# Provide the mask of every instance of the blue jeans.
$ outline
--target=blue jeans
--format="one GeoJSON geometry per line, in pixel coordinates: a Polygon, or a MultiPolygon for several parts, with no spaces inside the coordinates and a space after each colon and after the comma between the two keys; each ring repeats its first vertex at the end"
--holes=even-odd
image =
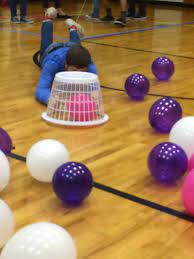
{"type": "Polygon", "coordinates": [[[69,47],[75,44],[81,45],[81,43],[79,35],[77,31],[75,30],[70,31],[70,38],[69,42],[65,43],[61,43],[57,42],[53,43],[53,25],[52,21],[47,21],[42,23],[41,32],[41,37],[40,56],[41,60],[44,54],[45,56],[45,52],[47,52],[47,54],[53,50],[57,48],[62,47],[68,46],[69,47]]]}
{"type": "Polygon", "coordinates": [[[17,16],[17,5],[19,1],[20,4],[20,16],[22,17],[26,16],[26,12],[27,8],[26,0],[9,0],[10,9],[11,13],[11,14],[12,19],[13,17],[17,16]]]}
{"type": "Polygon", "coordinates": [[[100,0],[93,0],[93,6],[92,17],[97,18],[100,16],[100,0]]]}

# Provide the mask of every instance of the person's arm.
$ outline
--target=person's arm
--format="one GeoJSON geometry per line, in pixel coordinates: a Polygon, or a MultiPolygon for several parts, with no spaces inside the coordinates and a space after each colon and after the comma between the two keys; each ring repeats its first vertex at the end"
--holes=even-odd
{"type": "Polygon", "coordinates": [[[49,99],[53,81],[56,73],[59,71],[59,67],[58,63],[53,60],[49,60],[44,66],[42,70],[40,78],[38,84],[35,94],[36,99],[40,102],[44,104],[47,104],[49,99]]]}
{"type": "Polygon", "coordinates": [[[89,72],[94,74],[98,74],[97,69],[95,65],[96,64],[91,63],[88,67],[87,72],[89,72]]]}

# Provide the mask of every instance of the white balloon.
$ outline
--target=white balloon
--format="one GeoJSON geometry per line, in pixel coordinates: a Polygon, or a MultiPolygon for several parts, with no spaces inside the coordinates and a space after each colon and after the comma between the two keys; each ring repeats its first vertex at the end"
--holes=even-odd
{"type": "Polygon", "coordinates": [[[186,153],[189,159],[190,159],[191,155],[194,154],[194,116],[189,116],[181,119],[175,123],[170,132],[169,138],[170,142],[172,142],[179,145],[186,153]]]}
{"type": "Polygon", "coordinates": [[[69,155],[68,151],[64,145],[58,141],[50,139],[46,139],[38,142],[33,145],[29,151],[27,155],[27,166],[29,171],[32,176],[33,177],[38,180],[44,182],[52,182],[52,179],[55,172],[58,167],[65,163],[69,161],[69,155]]]}
{"type": "Polygon", "coordinates": [[[4,153],[0,150],[0,191],[1,191],[6,187],[9,182],[10,178],[10,168],[8,160],[4,153]]]}
{"type": "Polygon", "coordinates": [[[74,243],[71,237],[68,232],[61,227],[51,223],[41,222],[26,226],[15,234],[6,245],[2,251],[1,259],[41,259],[76,259],[76,251],[74,243]]]}
{"type": "Polygon", "coordinates": [[[15,222],[14,216],[11,210],[7,204],[1,199],[0,200],[0,248],[2,248],[10,238],[14,232],[15,222]]]}

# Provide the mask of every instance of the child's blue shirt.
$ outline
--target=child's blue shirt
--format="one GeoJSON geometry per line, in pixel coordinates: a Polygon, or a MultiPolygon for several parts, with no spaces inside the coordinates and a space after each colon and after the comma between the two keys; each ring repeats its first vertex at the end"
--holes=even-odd
{"type": "MultiPolygon", "coordinates": [[[[70,48],[71,47],[62,47],[55,50],[54,50],[45,57],[41,64],[42,69],[41,74],[35,94],[36,99],[42,103],[47,105],[50,96],[52,84],[56,73],[61,72],[65,70],[65,66],[66,56],[70,48]]],[[[95,65],[92,62],[88,67],[87,72],[97,74],[97,70],[95,65]]]]}

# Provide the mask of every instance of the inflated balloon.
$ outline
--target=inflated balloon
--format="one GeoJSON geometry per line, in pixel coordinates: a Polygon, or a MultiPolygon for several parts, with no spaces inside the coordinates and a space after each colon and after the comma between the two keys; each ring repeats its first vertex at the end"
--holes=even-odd
{"type": "Polygon", "coordinates": [[[4,153],[0,150],[0,192],[8,185],[10,178],[10,169],[9,162],[7,158],[4,153]]]}
{"type": "MultiPolygon", "coordinates": [[[[15,225],[15,221],[14,216],[11,210],[7,204],[1,199],[0,200],[0,248],[2,248],[11,237],[13,234],[15,225]]],[[[0,258],[2,259],[1,256],[0,258]]],[[[13,258],[15,258],[14,256],[13,258]]]]}
{"type": "Polygon", "coordinates": [[[146,94],[148,93],[150,84],[149,81],[144,75],[136,73],[137,74],[133,74],[128,77],[125,83],[125,89],[128,95],[131,99],[135,101],[139,101],[143,100],[146,94]]]}
{"type": "Polygon", "coordinates": [[[44,222],[40,222],[42,223],[37,223],[29,225],[23,228],[16,233],[8,242],[2,251],[0,259],[15,259],[13,258],[22,259],[66,259],[76,259],[76,251],[74,243],[71,237],[68,232],[61,227],[57,225],[50,223],[44,222]]]}
{"type": "Polygon", "coordinates": [[[189,161],[188,168],[188,172],[189,172],[194,169],[194,155],[193,153],[189,161]]]}
{"type": "Polygon", "coordinates": [[[4,129],[0,128],[0,150],[2,150],[5,154],[9,154],[11,152],[12,148],[12,141],[10,136],[9,135],[4,129]]]}
{"type": "Polygon", "coordinates": [[[151,151],[148,157],[148,166],[151,174],[158,182],[163,183],[172,184],[176,182],[185,172],[187,169],[188,164],[188,160],[186,155],[183,149],[177,145],[173,143],[168,142],[164,142],[155,146],[151,151]]]}
{"type": "Polygon", "coordinates": [[[52,179],[55,172],[58,167],[63,164],[69,160],[69,153],[66,147],[61,143],[59,141],[50,139],[46,139],[38,142],[33,145],[29,151],[27,155],[27,166],[29,171],[32,176],[33,177],[38,180],[44,182],[52,182],[52,179]]]}
{"type": "Polygon", "coordinates": [[[182,109],[180,105],[177,101],[170,97],[163,97],[156,101],[152,106],[149,112],[149,121],[151,126],[157,131],[161,133],[169,133],[172,127],[177,121],[181,119],[182,115],[182,109]]]}
{"type": "Polygon", "coordinates": [[[70,113],[70,116],[72,120],[79,121],[86,121],[95,120],[97,117],[97,108],[95,100],[89,95],[87,94],[82,93],[80,94],[75,94],[71,96],[69,101],[67,104],[67,108],[70,113]]]}
{"type": "Polygon", "coordinates": [[[194,170],[192,170],[185,178],[184,183],[182,189],[182,195],[183,203],[185,208],[188,213],[194,216],[194,170]]]}
{"type": "Polygon", "coordinates": [[[170,132],[169,139],[170,141],[175,143],[182,147],[186,153],[188,157],[189,160],[192,154],[194,154],[194,116],[189,116],[181,119],[175,123],[170,132]]]}
{"type": "Polygon", "coordinates": [[[161,81],[166,81],[170,79],[170,78],[174,73],[174,63],[167,57],[158,57],[157,60],[156,58],[152,64],[152,71],[156,78],[161,81]]]}
{"type": "Polygon", "coordinates": [[[84,165],[80,163],[74,162],[68,162],[63,165],[57,169],[54,175],[53,180],[53,188],[56,194],[65,204],[70,205],[78,205],[88,196],[91,191],[93,184],[93,180],[92,175],[89,169],[84,165]]]}

